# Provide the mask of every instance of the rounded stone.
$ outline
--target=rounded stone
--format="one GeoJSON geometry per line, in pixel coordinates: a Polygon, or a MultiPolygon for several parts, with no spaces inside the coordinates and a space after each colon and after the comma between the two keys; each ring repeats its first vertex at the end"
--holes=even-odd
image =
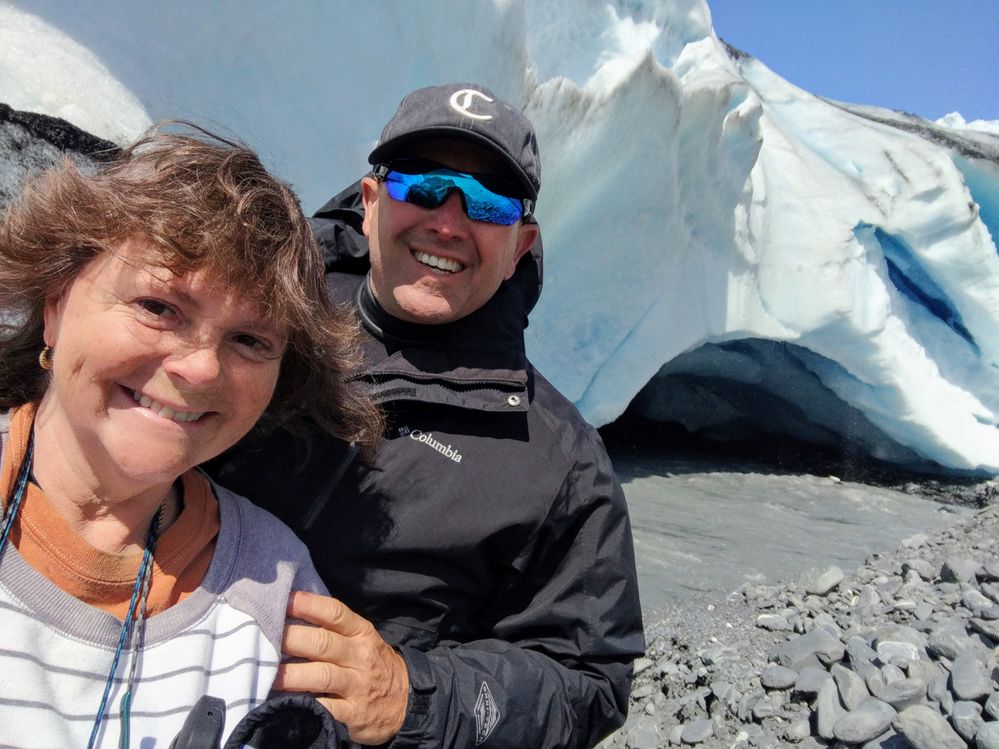
{"type": "Polygon", "coordinates": [[[999,692],[993,692],[986,701],[984,708],[985,712],[994,720],[999,720],[999,692]]]}
{"type": "Polygon", "coordinates": [[[990,722],[982,725],[975,736],[975,745],[976,749],[999,749],[999,722],[990,722]]]}
{"type": "Polygon", "coordinates": [[[898,666],[891,663],[887,663],[882,667],[881,671],[886,685],[904,680],[906,677],[905,672],[898,666]]]}
{"type": "Polygon", "coordinates": [[[920,649],[924,648],[926,644],[926,635],[911,626],[896,624],[888,624],[877,627],[874,647],[887,642],[903,642],[910,643],[920,649]]]}
{"type": "Polygon", "coordinates": [[[935,655],[944,657],[953,660],[969,648],[969,638],[964,628],[954,625],[936,627],[929,635],[927,649],[935,655]]]}
{"type": "Polygon", "coordinates": [[[864,681],[861,677],[841,664],[834,664],[830,671],[837,685],[843,705],[849,710],[855,709],[865,700],[869,698],[870,694],[864,681]]]}
{"type": "Polygon", "coordinates": [[[994,641],[999,642],[999,622],[992,620],[987,620],[974,618],[969,621],[970,628],[994,641]]]}
{"type": "Polygon", "coordinates": [[[650,718],[646,718],[637,723],[627,734],[627,746],[631,749],[657,749],[660,743],[660,732],[658,726],[655,721],[650,718]]]}
{"type": "Polygon", "coordinates": [[[674,745],[679,745],[682,741],[682,733],[685,727],[683,724],[674,726],[670,731],[669,738],[670,743],[674,745]]]}
{"type": "Polygon", "coordinates": [[[840,702],[838,691],[834,681],[829,680],[820,688],[815,701],[816,725],[818,734],[822,739],[830,740],[835,737],[835,727],[846,713],[840,702]]]}
{"type": "Polygon", "coordinates": [[[732,684],[723,680],[718,680],[711,682],[710,687],[712,693],[717,699],[725,701],[732,692],[733,688],[732,684]]]}
{"type": "Polygon", "coordinates": [[[975,701],[991,693],[991,682],[984,664],[971,653],[966,652],[954,660],[951,668],[950,689],[958,700],[975,701]]]}
{"type": "Polygon", "coordinates": [[[836,722],[833,732],[836,739],[851,744],[862,744],[878,736],[887,730],[896,716],[896,710],[886,703],[874,698],[867,698],[857,707],[846,714],[836,722]]]}
{"type": "Polygon", "coordinates": [[[878,643],[877,650],[878,655],[884,663],[889,663],[901,667],[905,667],[909,662],[920,659],[919,650],[916,645],[908,642],[890,641],[878,643]]]}
{"type": "Polygon", "coordinates": [[[914,615],[918,621],[923,621],[929,619],[935,608],[932,602],[926,601],[922,601],[915,606],[914,615]]]}
{"type": "Polygon", "coordinates": [[[980,587],[982,593],[990,597],[995,602],[999,603],[999,585],[993,582],[983,583],[980,587]]]}
{"type": "Polygon", "coordinates": [[[794,685],[798,678],[798,673],[792,669],[776,664],[771,664],[762,671],[760,676],[762,685],[768,689],[785,689],[794,685]]]}
{"type": "Polygon", "coordinates": [[[855,668],[859,663],[870,663],[877,658],[877,654],[863,638],[854,634],[846,640],[846,650],[851,662],[855,668]]]}
{"type": "Polygon", "coordinates": [[[952,711],[954,703],[954,698],[947,686],[948,682],[948,677],[943,674],[931,681],[927,688],[927,695],[929,699],[937,704],[944,713],[948,714],[952,711]]]}
{"type": "Polygon", "coordinates": [[[942,715],[931,707],[923,705],[917,705],[907,708],[898,714],[893,726],[911,745],[913,749],[967,749],[967,743],[953,729],[942,715]]]}
{"type": "Polygon", "coordinates": [[[688,744],[698,744],[713,736],[714,728],[713,722],[709,719],[703,719],[690,722],[683,727],[681,735],[681,742],[688,744]]]}
{"type": "Polygon", "coordinates": [[[942,580],[946,582],[959,583],[969,582],[973,580],[978,572],[982,569],[980,563],[976,561],[968,559],[956,557],[951,557],[946,560],[942,566],[940,575],[942,580]]]}
{"type": "Polygon", "coordinates": [[[811,729],[810,722],[806,719],[800,719],[791,723],[784,732],[784,738],[794,743],[800,742],[809,737],[811,733],[811,729]]]}
{"type": "Polygon", "coordinates": [[[922,660],[910,663],[907,672],[909,678],[918,678],[928,685],[936,678],[942,675],[946,676],[946,672],[943,667],[932,661],[922,660]]]}
{"type": "Polygon", "coordinates": [[[829,567],[823,572],[808,582],[805,587],[807,593],[815,595],[824,596],[840,584],[846,575],[840,567],[834,565],[829,567]]]}
{"type": "Polygon", "coordinates": [[[757,627],[771,631],[791,631],[794,627],[785,617],[774,614],[762,614],[757,617],[757,627]]]}
{"type": "Polygon", "coordinates": [[[752,708],[752,715],[755,721],[761,722],[766,718],[774,715],[777,711],[777,709],[773,702],[766,698],[757,701],[752,708]]]}
{"type": "Polygon", "coordinates": [[[999,561],[988,561],[983,566],[983,573],[986,579],[991,580],[999,580],[999,561]]]}
{"type": "Polygon", "coordinates": [[[817,658],[824,663],[833,663],[842,660],[845,653],[845,647],[839,639],[823,629],[817,628],[805,634],[787,641],[776,649],[775,653],[777,661],[782,665],[793,668],[799,668],[813,662],[817,658]]]}
{"type": "Polygon", "coordinates": [[[862,745],[860,749],[911,749],[911,745],[901,735],[890,729],[883,734],[862,745]]]}
{"type": "Polygon", "coordinates": [[[923,580],[927,581],[931,581],[936,578],[939,572],[939,568],[935,568],[927,561],[920,559],[911,559],[902,562],[902,570],[903,574],[912,571],[923,580]]]}
{"type": "MultiPolygon", "coordinates": [[[[961,600],[961,604],[967,609],[972,612],[973,616],[982,617],[982,612],[988,610],[995,606],[995,602],[976,589],[971,588],[963,593],[961,600]]],[[[987,618],[996,618],[994,617],[984,617],[987,618]]]]}
{"type": "Polygon", "coordinates": [[[972,741],[984,722],[982,718],[982,707],[977,702],[959,701],[954,704],[950,717],[951,723],[955,730],[967,741],[972,741]]]}
{"type": "Polygon", "coordinates": [[[803,695],[815,695],[824,684],[832,679],[829,673],[821,668],[813,667],[806,667],[801,669],[795,682],[794,691],[803,695]]]}
{"type": "Polygon", "coordinates": [[[637,676],[645,671],[653,665],[655,664],[652,659],[643,656],[636,659],[633,663],[633,675],[637,676]]]}
{"type": "Polygon", "coordinates": [[[920,679],[911,677],[887,684],[879,697],[897,710],[919,703],[926,694],[927,686],[925,682],[920,679]]]}
{"type": "Polygon", "coordinates": [[[652,695],[655,690],[654,686],[650,684],[646,684],[632,689],[631,696],[632,701],[640,701],[652,695]]]}

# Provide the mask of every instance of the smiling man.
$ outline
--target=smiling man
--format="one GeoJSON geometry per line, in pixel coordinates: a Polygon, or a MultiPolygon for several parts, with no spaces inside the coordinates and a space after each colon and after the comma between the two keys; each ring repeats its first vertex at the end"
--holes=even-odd
{"type": "Polygon", "coordinates": [[[523,222],[524,200],[506,196],[527,193],[528,187],[502,177],[493,177],[488,184],[506,192],[489,195],[485,187],[471,175],[504,175],[508,170],[500,159],[483,146],[461,140],[435,138],[399,147],[406,156],[388,160],[391,149],[376,150],[371,158],[386,159],[361,183],[365,211],[364,232],[370,239],[370,285],[376,300],[386,312],[402,320],[420,324],[442,324],[461,319],[486,304],[503,282],[513,276],[517,263],[535,242],[539,232],[536,224],[523,222]],[[488,201],[501,198],[507,207],[510,225],[468,218],[466,204],[477,199],[490,208],[488,201]],[[382,194],[390,198],[381,202],[382,194]]]}
{"type": "Polygon", "coordinates": [[[540,185],[540,163],[534,129],[524,115],[478,85],[453,84],[417,90],[404,99],[369,158],[373,171],[320,209],[312,225],[327,257],[328,283],[333,299],[353,306],[363,325],[364,373],[358,384],[378,399],[388,419],[376,458],[365,462],[354,449],[317,435],[302,442],[280,432],[234,456],[220,468],[224,482],[251,497],[267,498],[267,506],[299,532],[335,600],[304,594],[293,597],[288,613],[317,626],[289,625],[284,650],[307,661],[284,666],[280,683],[284,689],[324,693],[323,702],[360,743],[408,747],[589,747],[626,718],[633,660],[644,651],[631,533],[625,501],[599,436],[526,359],[523,331],[541,289],[541,243],[533,212],[540,185]]]}

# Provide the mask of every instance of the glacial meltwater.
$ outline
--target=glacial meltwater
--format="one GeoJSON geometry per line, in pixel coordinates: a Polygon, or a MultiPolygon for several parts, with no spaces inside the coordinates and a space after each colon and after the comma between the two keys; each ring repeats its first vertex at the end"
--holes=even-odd
{"type": "Polygon", "coordinates": [[[798,580],[807,570],[837,565],[849,573],[870,554],[895,549],[903,540],[918,533],[928,533],[973,513],[971,509],[942,504],[918,495],[841,480],[835,477],[768,472],[767,466],[728,462],[711,457],[620,451],[611,448],[611,456],[627,497],[633,527],[643,609],[649,613],[679,599],[709,594],[725,596],[747,583],[768,584],[798,580]]]}

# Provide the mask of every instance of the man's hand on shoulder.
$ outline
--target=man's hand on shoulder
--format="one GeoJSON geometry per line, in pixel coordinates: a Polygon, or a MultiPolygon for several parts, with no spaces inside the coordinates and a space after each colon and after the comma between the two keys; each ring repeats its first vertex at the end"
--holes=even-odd
{"type": "Polygon", "coordinates": [[[370,622],[352,611],[337,599],[296,590],[290,597],[287,613],[290,618],[302,620],[310,624],[290,624],[285,627],[282,648],[287,656],[304,658],[306,662],[281,664],[273,689],[295,692],[312,692],[336,719],[347,725],[352,740],[362,744],[377,745],[391,740],[403,726],[408,702],[409,679],[405,661],[397,651],[385,642],[370,622]]]}

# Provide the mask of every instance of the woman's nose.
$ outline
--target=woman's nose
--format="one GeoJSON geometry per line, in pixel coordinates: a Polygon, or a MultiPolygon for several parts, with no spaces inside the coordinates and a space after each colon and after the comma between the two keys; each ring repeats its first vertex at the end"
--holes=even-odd
{"type": "Polygon", "coordinates": [[[198,343],[190,346],[168,358],[165,367],[169,373],[182,378],[192,385],[206,385],[214,383],[219,377],[221,373],[221,364],[218,348],[214,345],[198,343]]]}

